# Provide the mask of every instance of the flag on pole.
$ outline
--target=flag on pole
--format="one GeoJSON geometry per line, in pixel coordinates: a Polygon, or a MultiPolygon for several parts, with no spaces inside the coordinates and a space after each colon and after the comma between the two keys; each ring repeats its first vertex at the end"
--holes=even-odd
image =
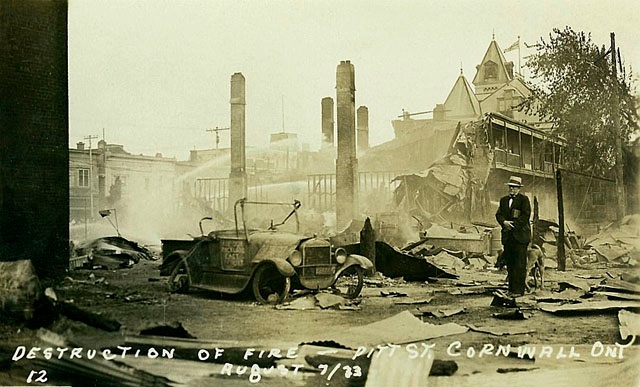
{"type": "Polygon", "coordinates": [[[518,39],[511,45],[502,52],[506,53],[515,50],[519,48],[519,36],[518,39]]]}

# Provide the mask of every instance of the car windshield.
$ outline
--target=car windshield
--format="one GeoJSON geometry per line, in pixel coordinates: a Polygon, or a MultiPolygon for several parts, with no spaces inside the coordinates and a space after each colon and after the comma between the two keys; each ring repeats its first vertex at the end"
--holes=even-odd
{"type": "MultiPolygon", "coordinates": [[[[247,229],[256,230],[263,230],[274,229],[282,231],[294,232],[298,232],[298,220],[295,211],[299,205],[294,203],[276,203],[254,202],[247,201],[243,203],[244,221],[247,229]]],[[[242,227],[242,210],[238,208],[238,217],[239,227],[242,227]]]]}

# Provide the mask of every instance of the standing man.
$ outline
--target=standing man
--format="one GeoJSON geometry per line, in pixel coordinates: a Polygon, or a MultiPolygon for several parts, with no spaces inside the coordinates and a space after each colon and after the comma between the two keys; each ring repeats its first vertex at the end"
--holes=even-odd
{"type": "Polygon", "coordinates": [[[501,233],[502,243],[504,247],[503,254],[507,264],[509,287],[509,292],[514,296],[524,295],[525,292],[527,248],[531,238],[530,223],[531,206],[528,197],[519,193],[522,186],[522,178],[515,176],[511,176],[508,183],[509,195],[505,196],[500,199],[499,207],[496,214],[496,218],[502,229],[501,233]]]}

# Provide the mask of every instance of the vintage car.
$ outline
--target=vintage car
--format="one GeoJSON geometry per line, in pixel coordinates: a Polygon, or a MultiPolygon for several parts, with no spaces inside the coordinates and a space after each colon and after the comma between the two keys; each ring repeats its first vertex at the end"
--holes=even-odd
{"type": "Polygon", "coordinates": [[[363,271],[373,268],[372,262],[364,256],[349,254],[342,248],[335,248],[327,239],[301,235],[299,229],[298,209],[302,206],[298,200],[293,203],[275,203],[253,202],[241,199],[234,204],[235,229],[213,231],[204,236],[201,222],[212,219],[205,216],[199,223],[201,235],[190,240],[162,240],[163,260],[160,275],[169,275],[169,285],[172,292],[187,292],[192,286],[227,293],[236,294],[249,289],[260,303],[280,303],[284,301],[292,288],[316,290],[328,289],[347,298],[354,298],[359,295],[363,286],[363,271]],[[277,224],[274,219],[282,219],[277,224]],[[279,213],[271,209],[279,209],[279,213]]]}

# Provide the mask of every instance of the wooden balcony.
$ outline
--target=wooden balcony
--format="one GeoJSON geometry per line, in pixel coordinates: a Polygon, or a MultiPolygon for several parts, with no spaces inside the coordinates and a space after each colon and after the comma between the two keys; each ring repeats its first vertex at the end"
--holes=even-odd
{"type": "Polygon", "coordinates": [[[522,168],[522,163],[521,156],[518,154],[509,153],[508,155],[507,153],[507,165],[513,167],[522,168]]]}

